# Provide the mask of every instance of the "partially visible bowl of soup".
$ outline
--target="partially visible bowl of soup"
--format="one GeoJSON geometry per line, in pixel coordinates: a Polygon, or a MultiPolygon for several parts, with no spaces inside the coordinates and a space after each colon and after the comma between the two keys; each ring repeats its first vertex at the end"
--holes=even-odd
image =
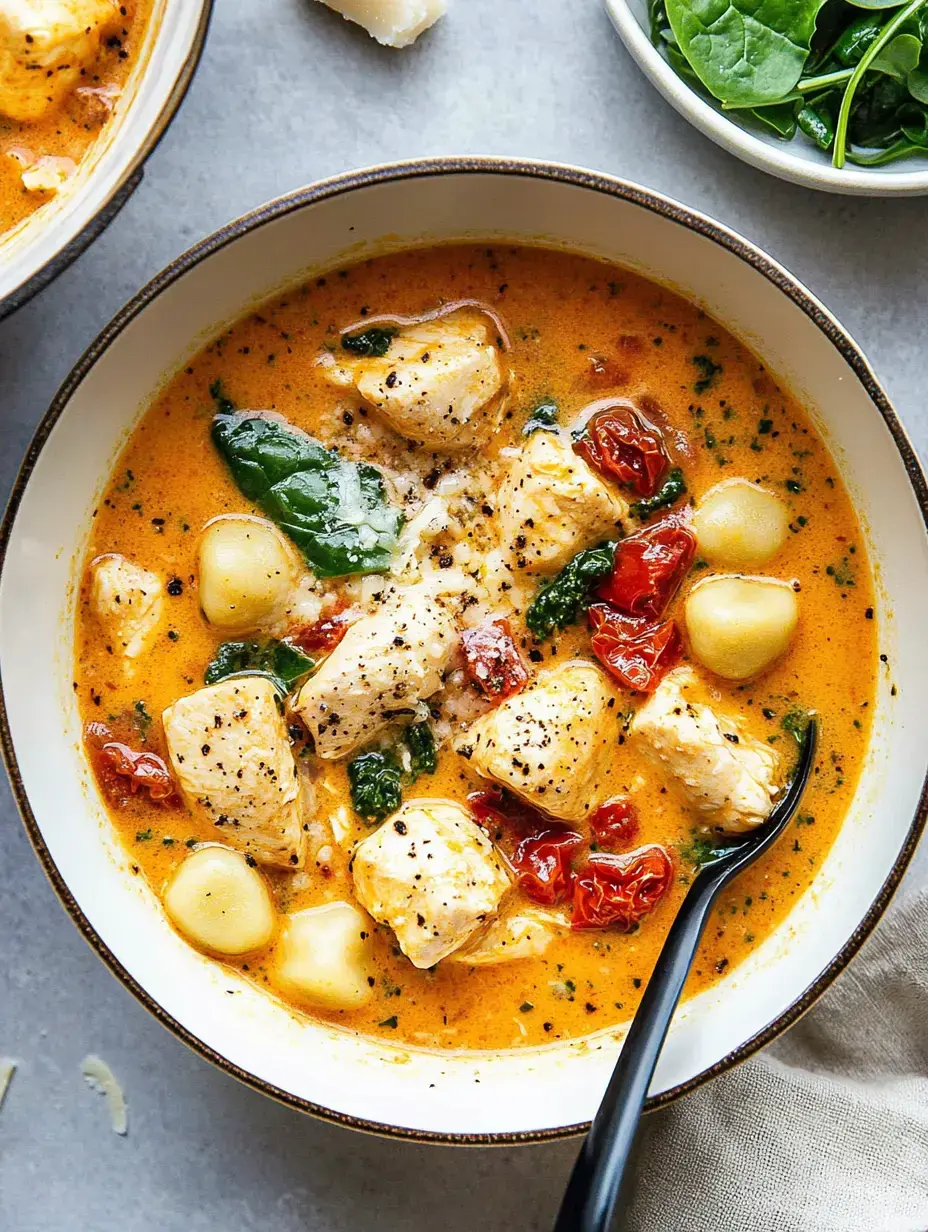
{"type": "Polygon", "coordinates": [[[812,783],[784,839],[729,890],[714,913],[653,1084],[651,1102],[669,1099],[745,1056],[786,1027],[843,966],[882,910],[922,828],[925,757],[917,739],[919,684],[927,671],[917,616],[928,589],[923,477],[896,418],[856,346],[803,288],[745,241],[680,206],[617,181],[552,166],[464,160],[360,172],[279,201],[203,243],[130,304],[73,373],[46,418],[6,518],[0,626],[6,752],[29,832],[64,901],[102,956],[162,1020],[222,1067],[297,1107],[368,1128],[443,1140],[532,1139],[572,1132],[590,1118],[686,887],[712,852],[762,824],[789,781],[810,713],[822,731],[812,783]]]}
{"type": "Polygon", "coordinates": [[[202,48],[211,7],[209,0],[137,0],[124,4],[114,0],[4,0],[0,5],[0,316],[10,312],[75,257],[108,222],[137,182],[143,163],[182,100],[202,48]]]}

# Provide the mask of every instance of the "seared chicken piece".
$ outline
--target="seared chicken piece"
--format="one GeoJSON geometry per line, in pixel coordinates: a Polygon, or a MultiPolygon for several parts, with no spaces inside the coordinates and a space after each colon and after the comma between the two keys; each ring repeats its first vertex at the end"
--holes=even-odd
{"type": "Polygon", "coordinates": [[[565,918],[539,909],[528,908],[513,914],[493,920],[477,933],[463,946],[450,955],[447,961],[473,966],[489,966],[542,955],[559,931],[566,931],[568,926],[565,918]]]}
{"type": "Polygon", "coordinates": [[[347,376],[359,393],[402,436],[437,449],[452,451],[472,448],[486,440],[498,425],[506,374],[487,319],[475,313],[460,312],[451,316],[405,328],[392,339],[385,355],[346,362],[331,370],[333,380],[342,384],[347,376]]]}
{"type": "Polygon", "coordinates": [[[615,755],[618,735],[615,694],[605,674],[591,663],[575,661],[543,674],[532,686],[479,718],[457,742],[457,752],[469,759],[476,772],[503,785],[554,817],[569,821],[581,821],[598,803],[603,779],[615,755]]]}
{"type": "Polygon", "coordinates": [[[329,657],[301,689],[292,707],[314,738],[316,754],[325,759],[339,758],[352,753],[397,719],[413,717],[418,701],[429,697],[441,687],[442,675],[459,643],[453,619],[423,584],[406,588],[378,612],[355,622],[329,657]]]}
{"type": "Polygon", "coordinates": [[[718,713],[692,696],[699,683],[696,673],[685,665],[668,674],[646,704],[637,713],[630,729],[644,753],[667,771],[668,778],[688,805],[708,827],[736,835],[757,826],[768,817],[780,788],[777,779],[779,759],[772,747],[747,735],[732,718],[718,713]]]}
{"type": "Polygon", "coordinates": [[[628,515],[629,506],[617,490],[608,484],[573,451],[568,438],[540,429],[532,434],[513,463],[500,489],[498,507],[503,543],[511,550],[514,567],[544,573],[559,571],[578,552],[611,537],[617,537],[617,530],[628,515]]]}
{"type": "Polygon", "coordinates": [[[118,554],[109,554],[96,558],[91,564],[91,605],[97,619],[111,643],[113,651],[131,659],[136,658],[146,650],[153,639],[162,616],[164,587],[159,577],[118,554]]]}
{"type": "Polygon", "coordinates": [[[60,104],[66,94],[78,83],[97,59],[103,37],[119,28],[121,18],[118,0],[0,0],[0,115],[19,121],[35,121],[60,104]]]}
{"type": "Polygon", "coordinates": [[[291,868],[303,865],[303,808],[298,773],[274,686],[264,677],[238,677],[225,680],[180,699],[163,712],[163,723],[172,767],[188,808],[220,829],[218,837],[263,864],[291,868]]]}
{"type": "Polygon", "coordinates": [[[446,0],[322,0],[325,4],[348,19],[361,25],[381,44],[395,48],[405,47],[413,43],[419,35],[437,21],[446,12],[446,0]]]}
{"type": "Polygon", "coordinates": [[[462,806],[445,800],[416,800],[408,803],[357,846],[351,866],[358,900],[375,919],[393,929],[400,947],[416,968],[428,969],[463,945],[484,922],[494,914],[511,881],[492,843],[462,806]]]}

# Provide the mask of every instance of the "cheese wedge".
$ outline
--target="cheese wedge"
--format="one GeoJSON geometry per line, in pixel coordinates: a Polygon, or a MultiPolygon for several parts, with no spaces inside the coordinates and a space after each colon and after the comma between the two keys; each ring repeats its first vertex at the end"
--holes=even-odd
{"type": "Polygon", "coordinates": [[[374,39],[386,46],[402,48],[412,44],[420,34],[433,25],[446,11],[446,0],[321,0],[329,7],[338,12],[345,18],[363,26],[374,39]]]}

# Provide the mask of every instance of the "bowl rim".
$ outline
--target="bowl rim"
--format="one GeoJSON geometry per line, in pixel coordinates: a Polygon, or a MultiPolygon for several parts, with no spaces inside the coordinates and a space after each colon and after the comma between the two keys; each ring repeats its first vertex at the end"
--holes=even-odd
{"type": "Polygon", "coordinates": [[[738,158],[763,171],[800,186],[838,194],[884,197],[911,196],[928,193],[928,165],[917,171],[895,171],[878,168],[836,168],[826,161],[818,162],[791,153],[788,143],[765,139],[749,131],[700,96],[678,76],[653,45],[628,0],[604,0],[608,15],[629,53],[652,83],[677,112],[713,141],[738,158]]]}
{"type": "Polygon", "coordinates": [[[51,257],[0,298],[0,322],[17,311],[67,269],[107,228],[141,183],[147,161],[157,148],[186,97],[202,57],[215,8],[215,0],[198,0],[200,11],[197,27],[188,53],[178,68],[171,86],[157,115],[99,202],[96,209],[76,231],[70,232],[66,223],[61,230],[60,243],[51,257]]]}
{"type": "MultiPolygon", "coordinates": [[[[447,156],[376,165],[330,177],[271,200],[226,224],[182,253],[128,301],[78,359],[40,421],[16,477],[0,527],[0,572],[4,565],[21,501],[42,449],[78,386],[119,335],[167,288],[209,256],[246,235],[294,211],[371,186],[448,175],[493,175],[550,181],[600,193],[643,208],[715,242],[769,280],[810,318],[851,367],[894,440],[928,533],[928,480],[904,427],[859,346],[807,288],[757,246],[723,224],[664,195],[619,178],[567,164],[496,156],[447,156]]],[[[273,1085],[228,1060],[164,1010],[119,961],[87,919],[71,893],[46,844],[26,794],[13,743],[2,677],[0,672],[0,745],[17,807],[36,856],[61,903],[88,944],[148,1012],[177,1037],[224,1072],[280,1103],[323,1120],[385,1137],[450,1145],[490,1146],[541,1143],[586,1134],[590,1121],[533,1131],[464,1133],[412,1129],[337,1112],[273,1085]]],[[[645,1111],[662,1107],[747,1059],[796,1022],[849,964],[888,907],[928,821],[928,779],[926,775],[910,827],[887,876],[862,920],[838,953],[803,992],[779,1016],[710,1067],[645,1102],[645,1111]]]]}

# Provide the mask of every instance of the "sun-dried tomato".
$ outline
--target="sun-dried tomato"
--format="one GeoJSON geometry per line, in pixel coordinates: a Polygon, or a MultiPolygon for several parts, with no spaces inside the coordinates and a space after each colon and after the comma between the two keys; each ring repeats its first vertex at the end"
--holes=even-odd
{"type": "Polygon", "coordinates": [[[137,751],[125,744],[111,738],[111,733],[105,724],[95,722],[87,725],[85,738],[97,778],[102,788],[112,799],[122,801],[145,790],[153,802],[170,805],[178,801],[177,788],[172,774],[162,757],[151,751],[137,751]]]}
{"type": "Polygon", "coordinates": [[[571,857],[576,848],[584,842],[581,835],[562,826],[549,826],[549,828],[525,838],[518,844],[509,860],[517,873],[518,886],[532,901],[549,905],[565,901],[570,895],[572,883],[571,857]]]}
{"type": "Polygon", "coordinates": [[[551,825],[546,815],[514,795],[499,788],[491,788],[490,790],[473,792],[468,795],[467,802],[477,824],[498,841],[507,836],[521,838],[551,825]]]}
{"type": "Polygon", "coordinates": [[[626,688],[645,693],[653,691],[669,670],[680,661],[682,650],[680,634],[675,621],[669,620],[653,626],[641,617],[637,620],[612,613],[603,605],[597,605],[588,612],[596,630],[591,641],[591,648],[596,656],[616,679],[626,688]]]}
{"type": "Polygon", "coordinates": [[[586,424],[582,435],[573,445],[574,450],[604,476],[629,487],[641,498],[650,498],[657,492],[670,465],[670,459],[659,430],[645,421],[633,404],[626,400],[616,400],[593,414],[586,424]]]}
{"type": "Polygon", "coordinates": [[[329,653],[339,644],[353,621],[343,612],[336,612],[330,616],[319,620],[312,624],[296,631],[290,638],[293,643],[309,653],[329,653]]]}
{"type": "Polygon", "coordinates": [[[588,863],[574,878],[573,893],[572,927],[578,929],[614,927],[628,932],[654,908],[666,892],[673,878],[673,864],[667,851],[661,845],[651,844],[624,854],[599,854],[591,856],[588,863]]]}
{"type": "Polygon", "coordinates": [[[659,620],[671,603],[692,563],[696,546],[696,538],[692,531],[675,520],[667,519],[620,542],[616,549],[612,571],[597,587],[596,595],[623,614],[659,620]]]}
{"type": "Polygon", "coordinates": [[[508,621],[504,619],[486,622],[476,627],[464,631],[461,638],[468,676],[483,692],[489,699],[502,700],[519,692],[528,682],[528,673],[512,637],[508,621]]]}
{"type": "Polygon", "coordinates": [[[640,825],[638,811],[630,799],[624,796],[617,796],[605,802],[594,810],[589,820],[591,834],[594,840],[599,846],[611,848],[627,846],[636,838],[640,825]]]}

